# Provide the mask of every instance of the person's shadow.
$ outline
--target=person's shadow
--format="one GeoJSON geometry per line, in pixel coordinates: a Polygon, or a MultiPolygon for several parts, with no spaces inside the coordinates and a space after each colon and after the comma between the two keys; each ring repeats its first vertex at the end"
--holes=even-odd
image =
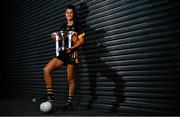
{"type": "Polygon", "coordinates": [[[108,52],[104,43],[103,42],[106,31],[104,30],[98,30],[90,28],[90,25],[87,24],[86,19],[88,16],[89,11],[86,2],[82,2],[79,7],[78,10],[78,16],[80,23],[82,26],[86,34],[85,44],[82,50],[84,55],[85,63],[86,61],[89,77],[90,87],[89,89],[91,97],[89,101],[88,102],[87,107],[88,109],[92,108],[92,107],[94,103],[97,99],[98,97],[96,89],[97,89],[97,79],[99,76],[99,75],[104,77],[108,79],[109,81],[114,83],[113,96],[115,97],[115,101],[112,104],[112,108],[110,108],[110,111],[116,112],[122,101],[123,103],[124,99],[124,94],[123,96],[124,88],[124,82],[122,78],[122,76],[118,75],[111,67],[106,64],[106,62],[101,60],[101,59],[104,55],[108,55],[109,52],[108,52]]]}

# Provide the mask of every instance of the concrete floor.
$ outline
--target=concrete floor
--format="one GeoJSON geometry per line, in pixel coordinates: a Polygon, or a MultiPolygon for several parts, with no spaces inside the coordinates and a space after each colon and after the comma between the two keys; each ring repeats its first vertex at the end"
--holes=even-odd
{"type": "Polygon", "coordinates": [[[50,113],[46,114],[41,112],[39,108],[39,106],[40,104],[36,102],[37,103],[33,103],[32,100],[21,98],[3,98],[2,100],[1,98],[0,111],[0,116],[121,116],[126,116],[126,114],[118,113],[105,112],[101,112],[96,110],[90,109],[76,109],[72,111],[64,112],[63,113],[62,108],[56,105],[53,105],[53,111],[50,113]]]}

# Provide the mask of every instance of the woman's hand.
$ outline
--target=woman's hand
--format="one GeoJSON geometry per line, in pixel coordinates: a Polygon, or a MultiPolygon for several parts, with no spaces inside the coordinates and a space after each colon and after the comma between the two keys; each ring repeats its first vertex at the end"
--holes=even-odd
{"type": "Polygon", "coordinates": [[[56,32],[52,32],[54,33],[51,33],[51,37],[54,41],[56,38],[56,36],[58,36],[56,32]]]}
{"type": "Polygon", "coordinates": [[[73,49],[74,48],[66,48],[65,52],[67,53],[71,53],[73,49]]]}

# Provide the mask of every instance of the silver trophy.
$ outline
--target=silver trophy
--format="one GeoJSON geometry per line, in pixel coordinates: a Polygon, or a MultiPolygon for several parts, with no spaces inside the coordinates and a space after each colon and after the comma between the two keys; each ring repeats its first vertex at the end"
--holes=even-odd
{"type": "MultiPolygon", "coordinates": [[[[72,39],[72,35],[76,32],[72,31],[58,31],[60,32],[52,33],[56,35],[55,38],[56,52],[56,56],[59,56],[59,52],[67,50],[65,49],[67,48],[71,48],[74,44],[73,40],[72,39]]],[[[76,51],[73,51],[73,53],[71,53],[71,57],[74,58],[76,58],[76,51]]]]}

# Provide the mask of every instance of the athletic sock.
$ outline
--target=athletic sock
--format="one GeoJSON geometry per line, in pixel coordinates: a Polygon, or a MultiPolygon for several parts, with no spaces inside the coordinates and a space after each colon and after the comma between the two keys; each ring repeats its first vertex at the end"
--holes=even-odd
{"type": "Polygon", "coordinates": [[[48,96],[50,93],[50,95],[53,94],[53,90],[52,86],[46,86],[46,91],[48,96]]]}
{"type": "Polygon", "coordinates": [[[74,98],[74,96],[68,96],[67,104],[68,103],[72,103],[72,102],[74,98]]]}

